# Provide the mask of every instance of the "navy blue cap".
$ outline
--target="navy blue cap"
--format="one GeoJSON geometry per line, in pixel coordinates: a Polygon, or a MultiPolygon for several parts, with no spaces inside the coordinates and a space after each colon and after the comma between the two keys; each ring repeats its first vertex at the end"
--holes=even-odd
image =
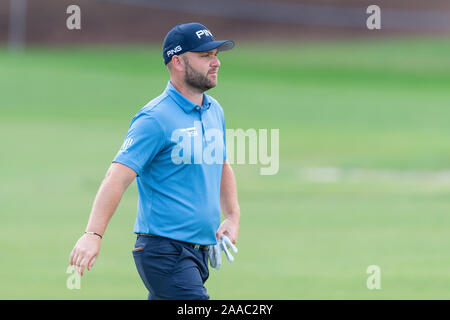
{"type": "Polygon", "coordinates": [[[164,40],[163,47],[163,56],[165,64],[171,61],[173,55],[179,55],[188,51],[199,52],[212,50],[217,48],[220,51],[231,50],[234,46],[234,41],[228,40],[216,41],[210,31],[203,25],[199,23],[188,23],[186,24],[179,24],[169,31],[164,40]]]}

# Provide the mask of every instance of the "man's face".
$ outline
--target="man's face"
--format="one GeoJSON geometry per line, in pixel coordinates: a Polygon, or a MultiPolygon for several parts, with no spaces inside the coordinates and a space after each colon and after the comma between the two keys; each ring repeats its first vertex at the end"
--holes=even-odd
{"type": "Polygon", "coordinates": [[[185,63],[185,68],[184,81],[190,86],[202,92],[209,90],[217,85],[217,80],[218,70],[220,66],[220,62],[217,57],[218,51],[219,50],[215,49],[214,50],[202,52],[187,52],[181,56],[185,63]]]}

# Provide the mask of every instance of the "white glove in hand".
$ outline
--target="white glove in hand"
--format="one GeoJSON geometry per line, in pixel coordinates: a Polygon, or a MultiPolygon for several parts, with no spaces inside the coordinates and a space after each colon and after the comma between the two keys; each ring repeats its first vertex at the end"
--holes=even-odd
{"type": "Polygon", "coordinates": [[[228,250],[228,246],[229,247],[236,253],[238,252],[238,248],[237,250],[236,245],[235,247],[227,236],[223,235],[221,239],[222,240],[220,243],[222,249],[225,253],[229,261],[232,262],[234,261],[234,258],[228,250]]]}
{"type": "Polygon", "coordinates": [[[230,262],[234,262],[234,258],[228,250],[229,246],[236,254],[239,250],[235,247],[227,236],[223,235],[216,245],[210,247],[209,254],[209,259],[211,267],[212,267],[218,270],[221,266],[221,251],[223,250],[225,253],[227,258],[230,262]]]}
{"type": "Polygon", "coordinates": [[[211,245],[209,251],[209,260],[211,267],[212,267],[218,270],[221,266],[221,251],[220,242],[219,242],[215,245],[211,245]]]}

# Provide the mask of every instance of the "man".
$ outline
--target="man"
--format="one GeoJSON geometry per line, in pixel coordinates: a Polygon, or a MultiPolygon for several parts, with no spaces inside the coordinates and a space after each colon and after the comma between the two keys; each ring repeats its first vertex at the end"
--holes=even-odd
{"type": "Polygon", "coordinates": [[[226,160],[225,125],[223,110],[215,100],[203,92],[216,86],[220,62],[217,57],[218,52],[231,49],[235,43],[231,41],[217,41],[206,27],[198,23],[176,25],[165,37],[163,47],[163,58],[170,74],[170,80],[164,92],[141,109],[132,120],[124,143],[109,168],[96,196],[85,233],[77,242],[70,256],[70,262],[81,276],[86,268],[90,271],[98,256],[103,234],[127,187],[136,177],[139,195],[137,214],[134,232],[138,234],[133,254],[137,269],[149,292],[148,299],[210,299],[203,284],[209,276],[208,265],[208,251],[224,234],[235,244],[239,235],[240,211],[234,174],[226,160]],[[220,225],[221,209],[225,218],[220,225]]]}

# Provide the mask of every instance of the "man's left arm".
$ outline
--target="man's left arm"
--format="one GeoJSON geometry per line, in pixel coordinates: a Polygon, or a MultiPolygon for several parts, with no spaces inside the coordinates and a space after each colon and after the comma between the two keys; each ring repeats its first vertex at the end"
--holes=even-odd
{"type": "Polygon", "coordinates": [[[226,160],[223,165],[220,192],[220,206],[225,218],[221,224],[216,234],[216,238],[219,240],[222,235],[226,235],[231,240],[234,245],[237,242],[240,222],[240,209],[238,201],[236,182],[232,168],[226,160]]]}

